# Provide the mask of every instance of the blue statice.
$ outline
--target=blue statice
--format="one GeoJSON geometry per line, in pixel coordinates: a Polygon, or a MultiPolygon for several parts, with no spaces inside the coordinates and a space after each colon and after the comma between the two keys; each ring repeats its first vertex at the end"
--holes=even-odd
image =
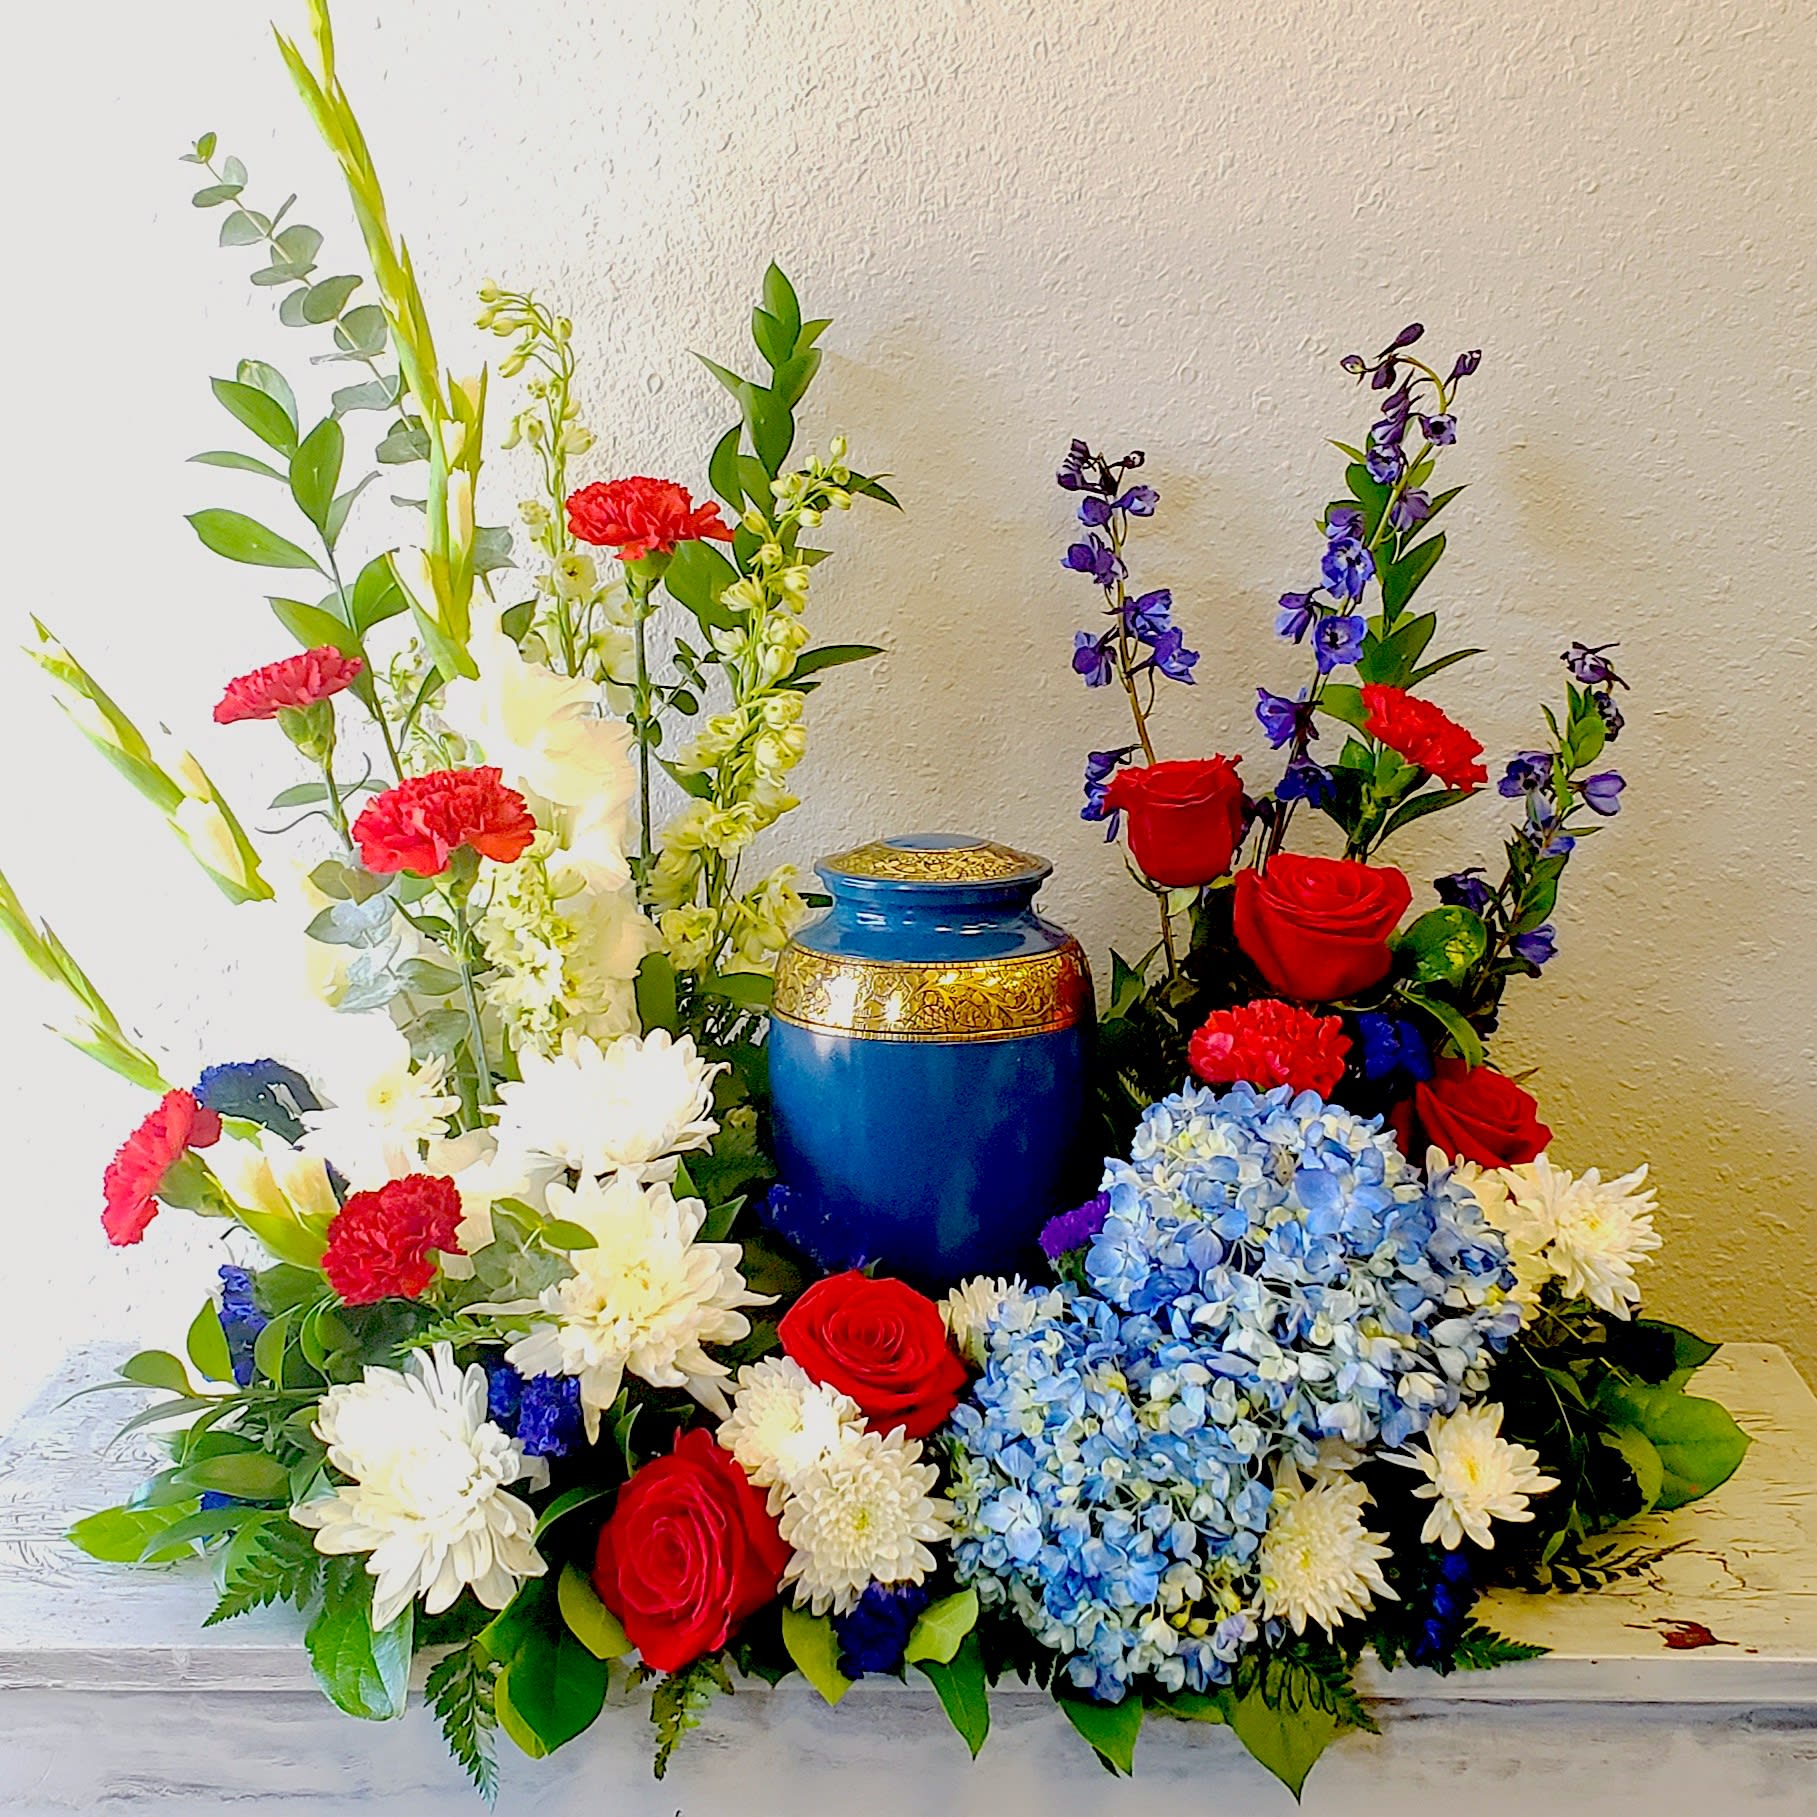
{"type": "Polygon", "coordinates": [[[273,1059],[251,1061],[222,1063],[204,1069],[193,1090],[197,1101],[218,1114],[239,1117],[259,1124],[294,1144],[305,1134],[301,1113],[322,1108],[304,1075],[273,1059]]]}
{"type": "Polygon", "coordinates": [[[1506,1250],[1467,1191],[1442,1169],[1423,1180],[1376,1119],[1361,1119],[1313,1094],[1238,1085],[1226,1092],[1190,1085],[1146,1112],[1127,1159],[1106,1164],[1107,1215],[1084,1257],[1085,1289],[1060,1288],[1036,1316],[987,1328],[985,1372],[952,1422],[956,1570],[990,1604],[1008,1604],[1041,1643],[1063,1653],[1069,1680],[1102,1699],[1118,1700],[1136,1679],[1197,1690],[1227,1681],[1236,1658],[1260,1633],[1256,1556],[1280,1469],[1317,1469],[1332,1443],[1395,1449],[1485,1386],[1490,1362],[1519,1326],[1506,1250]]]}
{"type": "Polygon", "coordinates": [[[535,1375],[523,1379],[515,1435],[530,1457],[561,1458],[582,1447],[585,1443],[579,1378],[567,1375],[535,1375]]]}
{"type": "Polygon", "coordinates": [[[906,1646],[916,1622],[931,1601],[927,1588],[915,1583],[889,1585],[869,1584],[853,1608],[831,1619],[839,1650],[838,1667],[843,1676],[854,1680],[865,1675],[897,1672],[902,1667],[906,1646]]]}
{"type": "Polygon", "coordinates": [[[221,1290],[217,1313],[227,1343],[233,1379],[240,1388],[250,1385],[254,1371],[254,1351],[257,1338],[269,1321],[255,1301],[251,1273],[244,1268],[226,1263],[218,1268],[221,1290]]]}
{"type": "Polygon", "coordinates": [[[1479,1594],[1474,1561],[1469,1550],[1458,1548],[1442,1552],[1424,1610],[1417,1636],[1408,1644],[1407,1655],[1410,1663],[1448,1669],[1448,1663],[1467,1626],[1479,1594]]]}

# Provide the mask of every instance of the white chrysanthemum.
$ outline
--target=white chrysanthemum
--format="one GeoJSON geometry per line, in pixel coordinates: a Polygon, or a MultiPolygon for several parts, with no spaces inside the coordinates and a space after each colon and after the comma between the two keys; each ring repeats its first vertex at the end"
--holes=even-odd
{"type": "Polygon", "coordinates": [[[771,1513],[780,1513],[788,1487],[806,1471],[821,1464],[864,1427],[864,1412],[852,1398],[829,1386],[815,1382],[799,1364],[788,1357],[771,1357],[740,1368],[731,1412],[715,1435],[757,1485],[768,1488],[771,1513]]]}
{"type": "Polygon", "coordinates": [[[544,1574],[546,1564],[534,1547],[535,1512],[505,1487],[532,1473],[520,1447],[487,1418],[487,1377],[478,1364],[461,1371],[446,1343],[409,1357],[402,1371],[369,1366],[360,1382],[333,1386],[322,1399],[314,1426],[333,1467],[354,1480],[330,1496],[293,1507],[291,1518],[315,1531],[315,1549],[329,1555],[370,1553],[367,1569],[375,1578],[372,1623],[384,1628],[419,1594],[429,1614],[447,1609],[465,1587],[490,1609],[503,1609],[523,1579],[544,1574]]]}
{"type": "Polygon", "coordinates": [[[549,1317],[507,1350],[507,1359],[527,1375],[565,1374],[578,1377],[588,1440],[597,1439],[601,1412],[615,1401],[626,1372],[656,1387],[684,1389],[718,1415],[728,1410],[721,1383],[731,1372],[704,1351],[704,1344],[734,1342],[749,1334],[750,1322],[738,1308],[769,1303],[773,1297],[750,1293],[738,1268],[743,1254],[738,1244],[694,1242],[707,1210],[699,1199],[676,1200],[666,1182],[643,1183],[624,1173],[608,1184],[588,1177],[575,1189],[553,1184],[546,1195],[551,1217],[587,1228],[597,1246],[569,1253],[573,1274],[545,1290],[538,1300],[491,1308],[502,1312],[539,1312],[549,1317]]]}
{"type": "Polygon", "coordinates": [[[1257,1558],[1264,1617],[1284,1617],[1298,1634],[1311,1622],[1330,1631],[1346,1617],[1364,1615],[1375,1597],[1398,1598],[1381,1573],[1380,1561],[1389,1556],[1389,1548],[1363,1526],[1362,1510],[1370,1498],[1362,1483],[1341,1475],[1326,1476],[1304,1486],[1290,1468],[1277,1484],[1257,1558]]]}
{"type": "Polygon", "coordinates": [[[532,1166],[523,1157],[500,1152],[491,1131],[470,1131],[456,1137],[432,1139],[426,1146],[423,1171],[452,1179],[460,1195],[462,1213],[456,1234],[460,1250],[441,1252],[441,1271],[449,1279],[471,1279],[475,1271],[473,1257],[494,1242],[494,1207],[502,1200],[516,1200],[542,1211],[545,1191],[556,1171],[553,1165],[532,1166]]]}
{"type": "Polygon", "coordinates": [[[782,1581],[793,1586],[794,1601],[816,1614],[849,1611],[869,1584],[919,1583],[936,1564],[929,1546],[951,1538],[951,1504],[930,1494],[938,1482],[938,1467],[923,1461],[921,1444],[897,1428],[886,1435],[866,1430],[851,1434],[843,1445],[793,1479],[780,1519],[781,1537],[793,1550],[782,1581]]]}
{"type": "Polygon", "coordinates": [[[985,1367],[985,1330],[992,1320],[1012,1313],[1028,1303],[1028,1283],[1020,1275],[1005,1278],[977,1274],[962,1282],[939,1304],[939,1316],[946,1321],[953,1347],[974,1368],[985,1367]]]}
{"type": "Polygon", "coordinates": [[[1555,1234],[1548,1254],[1566,1295],[1583,1295],[1605,1313],[1627,1319],[1642,1297],[1634,1275],[1635,1266],[1663,1244],[1652,1222],[1654,1191],[1642,1189],[1649,1169],[1644,1166],[1615,1180],[1604,1182],[1594,1167],[1575,1180],[1558,1209],[1555,1234]]]}
{"type": "Polygon", "coordinates": [[[1456,1549],[1468,1537],[1476,1546],[1492,1547],[1491,1521],[1525,1522],[1532,1518],[1528,1498],[1557,1487],[1557,1481],[1538,1470],[1538,1453],[1500,1437],[1503,1408],[1495,1403],[1479,1403],[1433,1419],[1424,1436],[1426,1450],[1389,1454],[1391,1461],[1422,1470],[1428,1480],[1414,1488],[1414,1496],[1436,1501],[1421,1531],[1421,1542],[1456,1549]]]}
{"type": "Polygon", "coordinates": [[[334,1107],[302,1113],[306,1132],[299,1147],[330,1162],[356,1190],[375,1188],[420,1166],[420,1144],[446,1135],[448,1116],[459,1109],[459,1099],[443,1091],[447,1064],[440,1055],[415,1066],[403,1034],[387,1024],[356,1072],[340,1084],[334,1107]]]}
{"type": "Polygon", "coordinates": [[[705,1148],[719,1127],[710,1115],[713,1080],[725,1065],[701,1061],[689,1036],[676,1040],[660,1028],[643,1037],[625,1036],[602,1047],[588,1037],[567,1033],[557,1054],[546,1057],[527,1052],[521,1056],[522,1081],[501,1085],[500,1148],[531,1156],[543,1156],[591,1177],[622,1172],[649,1179],[673,1179],[678,1153],[705,1148]]]}

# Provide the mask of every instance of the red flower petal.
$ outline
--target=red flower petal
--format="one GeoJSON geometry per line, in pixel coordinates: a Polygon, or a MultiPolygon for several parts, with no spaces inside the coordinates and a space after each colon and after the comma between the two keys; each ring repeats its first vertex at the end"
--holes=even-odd
{"type": "Polygon", "coordinates": [[[170,1170],[188,1149],[209,1147],[221,1138],[220,1116],[198,1102],[190,1092],[178,1089],[167,1092],[158,1105],[123,1143],[105,1172],[102,1223],[109,1241],[118,1247],[138,1243],[158,1210],[156,1196],[170,1170]]]}
{"type": "Polygon", "coordinates": [[[270,720],[284,709],[302,709],[329,698],[348,687],[364,669],[359,658],[346,656],[331,646],[323,646],[263,666],[229,682],[212,715],[217,723],[226,724],[251,719],[270,720]]]}
{"type": "Polygon", "coordinates": [[[391,1181],[377,1190],[352,1194],[330,1224],[322,1265],[332,1287],[346,1305],[368,1304],[387,1297],[416,1298],[428,1287],[437,1269],[432,1252],[463,1253],[457,1237],[462,1201],[451,1178],[415,1174],[391,1181]]]}
{"type": "Polygon", "coordinates": [[[622,561],[635,562],[653,553],[668,554],[681,542],[693,540],[731,540],[733,532],[720,518],[718,502],[708,501],[696,507],[687,489],[674,482],[646,477],[633,477],[607,482],[597,482],[574,492],[567,501],[569,531],[584,542],[614,548],[622,561]]]}
{"type": "Polygon", "coordinates": [[[1360,692],[1367,714],[1364,732],[1453,789],[1473,789],[1485,783],[1488,774],[1481,761],[1483,744],[1434,705],[1397,687],[1365,683],[1360,692]]]}
{"type": "Polygon", "coordinates": [[[465,845],[486,858],[510,864],[522,856],[538,830],[522,794],[502,784],[501,772],[493,766],[471,770],[448,770],[406,779],[372,800],[355,821],[352,830],[366,868],[385,875],[405,870],[422,877],[446,871],[451,853],[465,845]]]}

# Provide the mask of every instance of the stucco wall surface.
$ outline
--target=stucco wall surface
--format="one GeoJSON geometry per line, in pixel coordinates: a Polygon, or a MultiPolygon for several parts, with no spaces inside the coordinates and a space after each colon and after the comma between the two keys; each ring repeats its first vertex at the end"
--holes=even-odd
{"type": "MultiPolygon", "coordinates": [[[[781,842],[798,859],[877,832],[958,825],[1048,852],[1059,866],[1045,905],[1097,954],[1146,940],[1148,907],[1076,814],[1081,753],[1124,737],[1110,694],[1084,694],[1066,667],[1090,588],[1057,565],[1068,514],[1050,475],[1070,435],[1146,449],[1163,508],[1140,542],[1140,578],[1169,586],[1204,661],[1160,722],[1167,753],[1259,752],[1252,689],[1299,680],[1270,631],[1274,595],[1311,577],[1314,512],[1367,416],[1334,362],[1419,317],[1439,350],[1487,349],[1462,405],[1449,557],[1426,593],[1450,639],[1493,652],[1447,676],[1442,699],[1500,755],[1527,742],[1566,641],[1617,641],[1630,680],[1626,810],[1571,868],[1548,978],[1511,995],[1504,1061],[1534,1068],[1567,1162],[1654,1165],[1670,1247],[1654,1271],[1654,1307],[1709,1331],[1788,1342],[1811,1368],[1817,1103],[1809,571],[1817,465],[1812,405],[1817,25],[1807,5],[1641,0],[1099,3],[629,0],[342,0],[340,59],[457,370],[496,353],[468,323],[486,273],[561,299],[582,345],[595,474],[665,472],[698,485],[723,403],[687,350],[738,355],[759,272],[774,253],[833,327],[807,428],[893,475],[907,510],[839,520],[813,608],[820,637],[889,647],[814,696],[805,806],[781,842]]],[[[255,575],[205,555],[180,513],[250,496],[184,459],[223,435],[204,380],[257,353],[306,374],[304,354],[193,209],[177,151],[211,126],[272,200],[294,188],[343,269],[357,252],[334,176],[288,91],[257,5],[86,0],[13,21],[0,117],[7,195],[6,645],[40,612],[140,717],[177,727],[251,815],[290,775],[276,737],[206,724],[221,679],[285,650],[255,575]]],[[[188,1065],[276,1046],[272,916],[232,912],[50,709],[28,663],[0,656],[1,863],[130,1017],[188,1065]]],[[[100,1167],[141,1100],[38,1032],[29,978],[8,963],[1,1069],[11,1399],[77,1329],[176,1338],[196,1305],[209,1238],[166,1218],[137,1253],[107,1253],[95,1225],[100,1167]]],[[[1492,852],[1505,806],[1491,792],[1400,847],[1416,879],[1492,852]]],[[[497,522],[529,485],[521,456],[497,457],[481,514],[497,522]]],[[[384,547],[383,498],[360,528],[384,547]]]]}

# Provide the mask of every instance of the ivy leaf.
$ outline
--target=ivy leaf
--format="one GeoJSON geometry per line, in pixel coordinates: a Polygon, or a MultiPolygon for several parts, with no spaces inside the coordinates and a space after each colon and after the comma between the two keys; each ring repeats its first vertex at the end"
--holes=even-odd
{"type": "Polygon", "coordinates": [[[360,1557],[329,1559],[324,1575],[323,1604],[306,1628],[305,1644],[317,1682],[329,1700],[346,1714],[369,1720],[389,1720],[403,1714],[413,1639],[414,1609],[409,1603],[395,1620],[382,1630],[372,1626],[373,1581],[360,1557]]]}
{"type": "Polygon", "coordinates": [[[1101,1764],[1115,1776],[1130,1776],[1133,1772],[1133,1754],[1143,1723],[1144,1707],[1141,1696],[1132,1694],[1113,1705],[1086,1698],[1063,1695],[1057,1700],[1072,1725],[1092,1746],[1101,1764]]]}
{"type": "Polygon", "coordinates": [[[988,1737],[990,1726],[988,1681],[980,1643],[975,1631],[964,1638],[949,1664],[923,1660],[915,1666],[932,1684],[948,1718],[975,1759],[988,1737]]]}
{"type": "Polygon", "coordinates": [[[244,514],[221,508],[208,508],[189,515],[188,519],[204,546],[227,559],[249,565],[289,569],[308,569],[321,572],[313,558],[299,547],[244,514]]]}
{"type": "Polygon", "coordinates": [[[852,1682],[838,1670],[838,1644],[830,1619],[825,1616],[816,1616],[790,1605],[784,1607],[781,1617],[781,1631],[785,1648],[796,1666],[829,1706],[836,1706],[851,1687],[852,1682]]]}

